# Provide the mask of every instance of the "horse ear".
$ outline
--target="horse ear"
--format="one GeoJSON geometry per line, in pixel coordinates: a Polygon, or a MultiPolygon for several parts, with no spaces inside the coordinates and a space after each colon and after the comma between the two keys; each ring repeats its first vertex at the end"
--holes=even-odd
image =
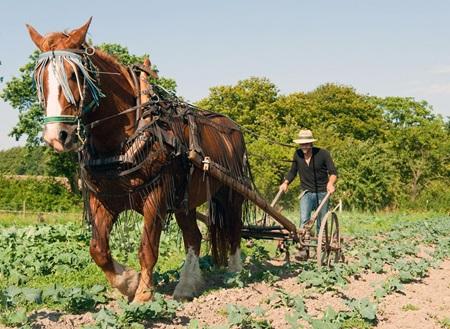
{"type": "Polygon", "coordinates": [[[71,43],[72,43],[72,47],[76,47],[82,45],[85,41],[86,35],[92,19],[92,15],[87,22],[84,25],[77,29],[72,30],[69,34],[71,43]]]}
{"type": "Polygon", "coordinates": [[[32,40],[35,44],[39,50],[43,51],[42,45],[44,38],[41,34],[40,34],[30,25],[26,24],[28,31],[32,40]]]}

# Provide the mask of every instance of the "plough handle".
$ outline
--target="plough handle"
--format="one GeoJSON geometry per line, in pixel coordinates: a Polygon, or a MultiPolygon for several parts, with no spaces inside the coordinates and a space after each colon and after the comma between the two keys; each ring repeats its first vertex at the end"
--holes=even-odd
{"type": "Polygon", "coordinates": [[[314,221],[316,219],[324,205],[327,201],[329,198],[331,194],[330,192],[327,192],[326,196],[323,199],[316,210],[313,214],[310,220],[314,221]]]}
{"type": "Polygon", "coordinates": [[[283,192],[280,188],[278,192],[272,201],[270,205],[272,207],[276,206],[274,205],[276,204],[283,193],[283,192]]]}

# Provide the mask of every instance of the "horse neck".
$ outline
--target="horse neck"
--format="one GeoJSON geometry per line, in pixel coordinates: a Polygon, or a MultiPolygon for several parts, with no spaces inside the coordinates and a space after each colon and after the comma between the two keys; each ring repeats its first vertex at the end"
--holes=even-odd
{"type": "MultiPolygon", "coordinates": [[[[127,70],[122,66],[116,63],[110,62],[104,58],[95,55],[92,60],[94,64],[100,72],[100,88],[105,97],[101,98],[100,104],[88,117],[89,122],[103,119],[120,113],[136,105],[135,94],[131,78],[127,70]]],[[[123,142],[135,132],[135,112],[131,112],[104,121],[90,131],[90,145],[93,146],[95,151],[101,154],[117,153],[120,149],[123,142]]]]}

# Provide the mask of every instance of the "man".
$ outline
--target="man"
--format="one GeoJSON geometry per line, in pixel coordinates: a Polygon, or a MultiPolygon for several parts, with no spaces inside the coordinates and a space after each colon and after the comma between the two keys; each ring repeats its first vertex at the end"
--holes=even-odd
{"type": "MultiPolygon", "coordinates": [[[[328,192],[331,194],[335,192],[335,183],[337,179],[337,172],[332,159],[328,151],[317,147],[313,147],[313,144],[316,140],[310,130],[299,130],[298,139],[294,139],[294,143],[299,144],[299,148],[295,151],[291,168],[279,188],[284,192],[288,191],[288,186],[294,179],[298,172],[301,182],[300,187],[302,191],[300,203],[300,226],[302,227],[310,220],[311,212],[317,209],[320,203],[328,192]]],[[[328,210],[328,199],[317,217],[317,232],[319,231],[321,220],[328,210]]]]}

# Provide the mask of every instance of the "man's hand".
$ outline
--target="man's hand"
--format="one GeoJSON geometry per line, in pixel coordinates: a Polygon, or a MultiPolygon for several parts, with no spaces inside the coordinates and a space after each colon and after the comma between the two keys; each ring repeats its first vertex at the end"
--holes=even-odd
{"type": "Polygon", "coordinates": [[[335,187],[333,183],[329,182],[327,185],[327,192],[331,194],[333,194],[335,191],[335,187]]]}
{"type": "Polygon", "coordinates": [[[282,192],[286,193],[288,189],[288,181],[284,181],[279,187],[279,190],[284,191],[282,192]]]}
{"type": "Polygon", "coordinates": [[[336,182],[337,178],[337,176],[335,175],[331,175],[329,178],[327,185],[327,192],[331,194],[333,194],[335,192],[335,188],[334,183],[336,182]]]}

